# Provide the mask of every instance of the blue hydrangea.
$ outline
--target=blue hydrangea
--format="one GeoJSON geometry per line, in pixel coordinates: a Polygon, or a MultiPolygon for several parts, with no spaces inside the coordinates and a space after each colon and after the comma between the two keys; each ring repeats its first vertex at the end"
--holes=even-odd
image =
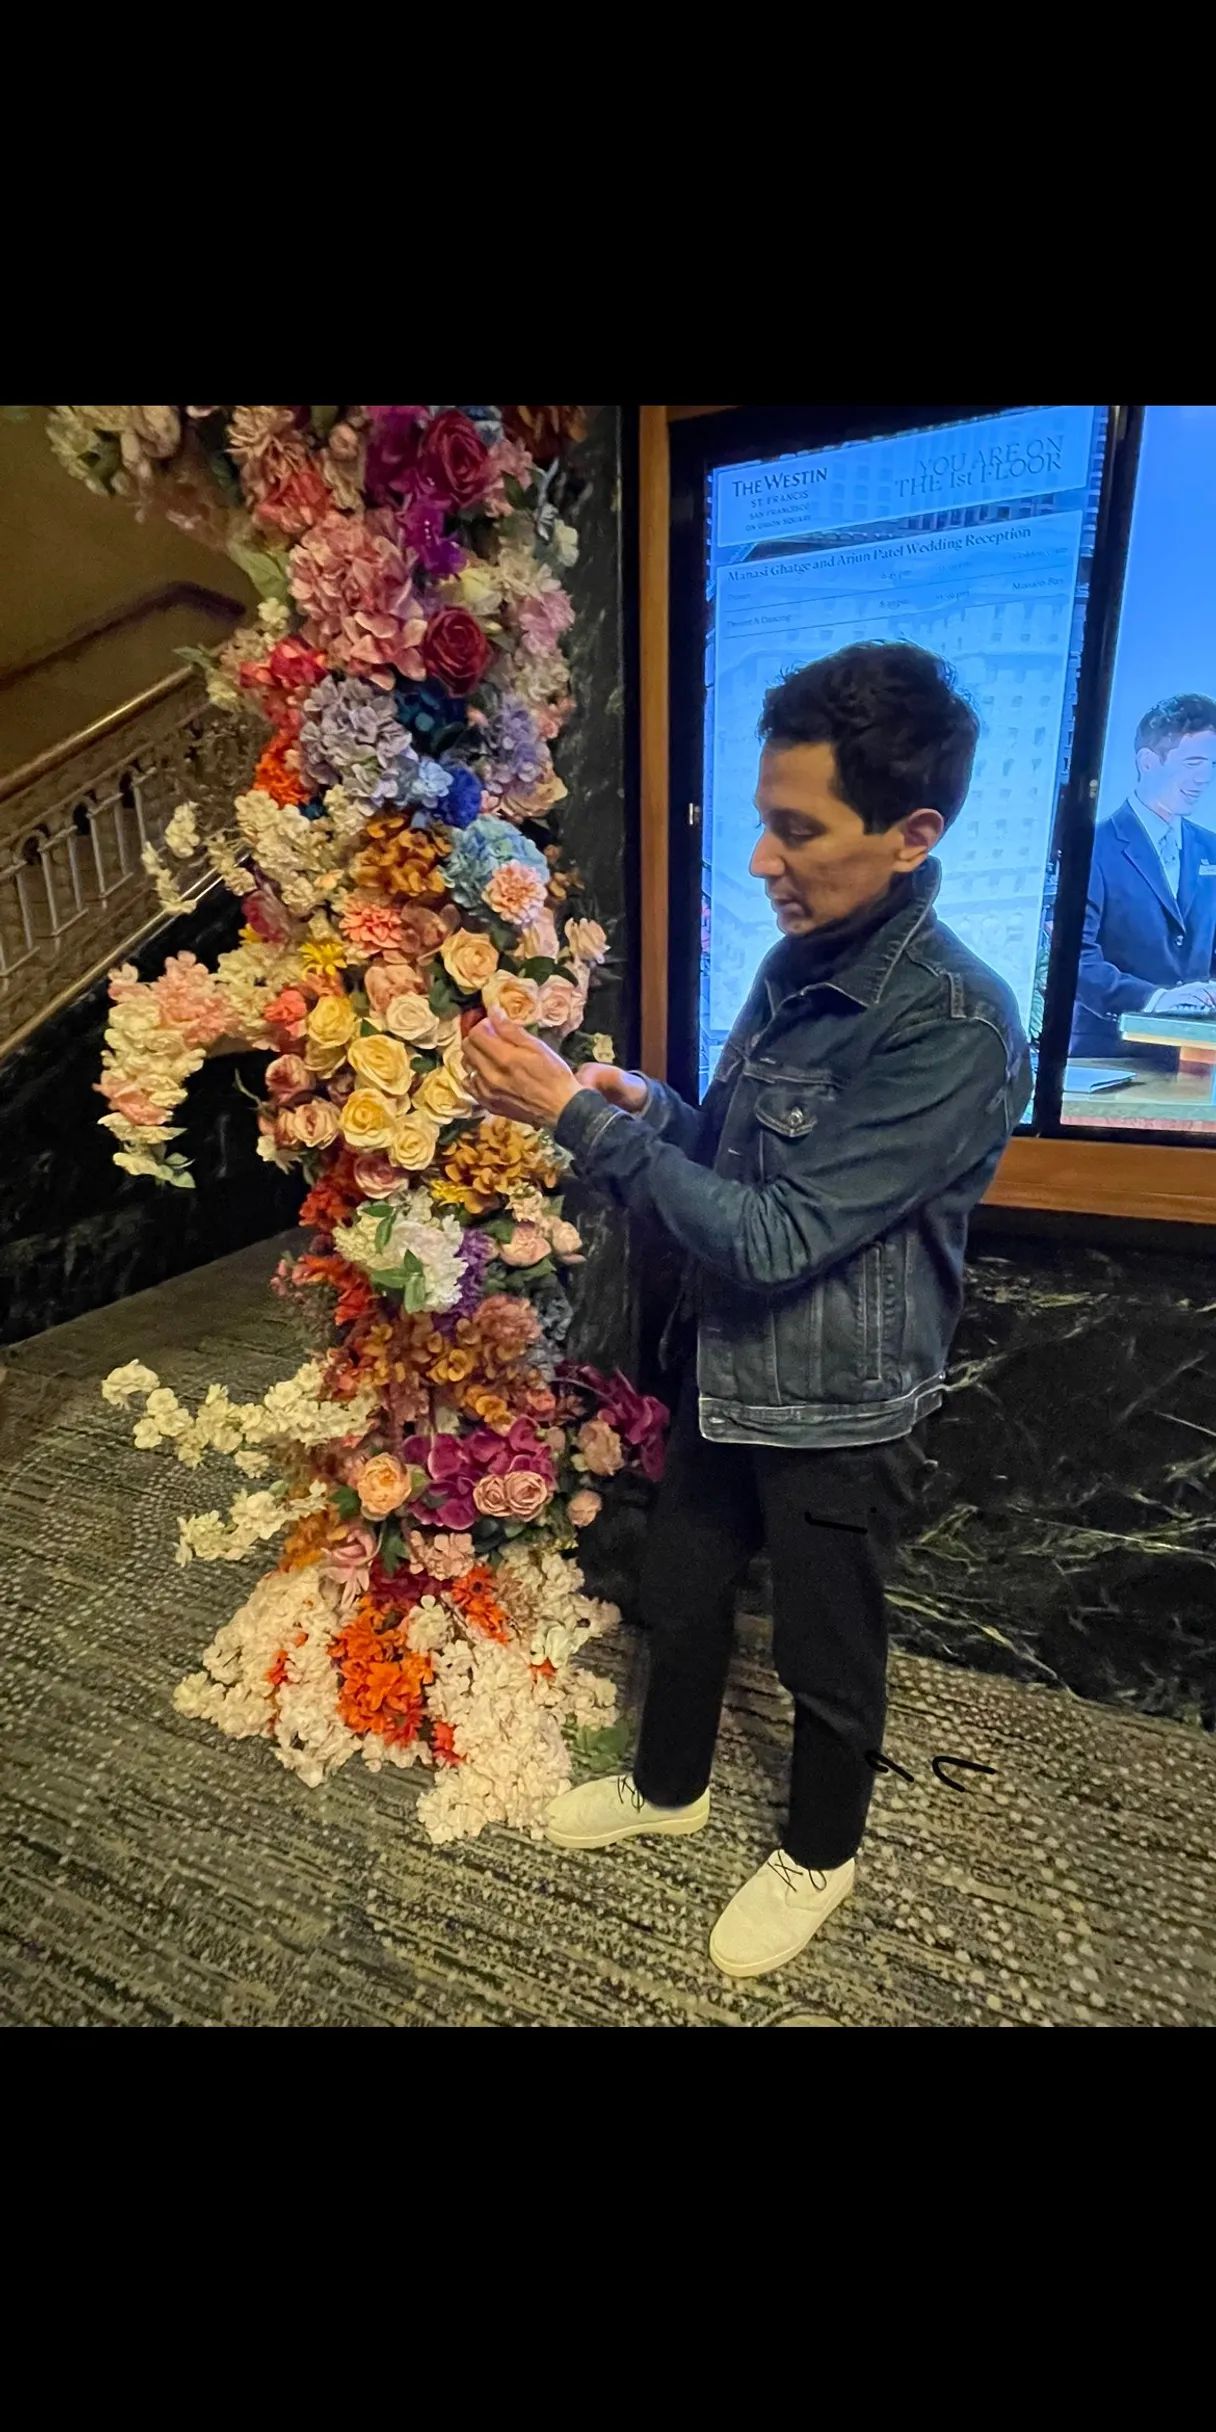
{"type": "Polygon", "coordinates": [[[458,834],[443,871],[454,900],[468,910],[479,906],[496,871],[509,862],[520,862],[547,882],[549,875],[548,865],[539,849],[508,822],[491,816],[479,816],[458,834]]]}
{"type": "Polygon", "coordinates": [[[449,769],[451,784],[443,805],[443,819],[447,825],[458,830],[466,828],[478,817],[483,797],[483,790],[479,781],[471,769],[460,763],[451,763],[449,769]]]}
{"type": "Polygon", "coordinates": [[[322,788],[339,783],[357,800],[378,808],[407,799],[419,763],[408,732],[398,717],[393,696],[358,678],[340,682],[330,674],[308,694],[299,741],[301,753],[311,781],[322,788]]]}
{"type": "Polygon", "coordinates": [[[398,717],[405,726],[411,728],[430,746],[432,737],[443,728],[463,726],[466,721],[466,702],[452,696],[432,678],[416,684],[398,683],[394,689],[398,717]]]}
{"type": "Polygon", "coordinates": [[[424,756],[419,760],[411,787],[409,799],[427,811],[434,811],[445,799],[452,785],[452,775],[450,770],[432,757],[424,756]]]}

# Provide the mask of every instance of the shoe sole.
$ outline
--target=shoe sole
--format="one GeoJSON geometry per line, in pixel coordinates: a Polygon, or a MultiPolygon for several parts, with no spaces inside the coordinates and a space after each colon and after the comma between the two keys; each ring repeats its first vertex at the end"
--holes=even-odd
{"type": "Polygon", "coordinates": [[[789,1965],[806,1949],[828,1920],[851,1894],[854,1886],[850,1885],[836,1896],[817,1922],[811,1934],[787,1952],[759,1961],[735,1962],[720,1956],[714,1945],[714,1936],[710,1937],[709,1954],[714,1965],[727,1977],[737,1981],[752,1979],[789,1965]]]}
{"type": "Polygon", "coordinates": [[[546,1837],[553,1845],[566,1850],[595,1850],[611,1846],[628,1839],[642,1837],[677,1837],[690,1835],[704,1829],[708,1821],[708,1813],[691,1820],[682,1818],[636,1825],[624,1825],[599,1834],[564,1834],[549,1826],[546,1837]]]}

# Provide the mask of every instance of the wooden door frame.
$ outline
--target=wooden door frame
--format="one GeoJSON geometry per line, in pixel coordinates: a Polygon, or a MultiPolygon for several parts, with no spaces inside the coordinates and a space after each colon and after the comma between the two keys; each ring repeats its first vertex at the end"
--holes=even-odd
{"type": "MultiPolygon", "coordinates": [[[[650,405],[639,407],[639,585],[641,972],[641,1041],[643,1069],[661,1078],[666,1074],[668,1045],[670,829],[669,824],[669,688],[670,424],[676,420],[731,410],[723,406],[650,405]]],[[[1023,1137],[1012,1139],[987,1195],[987,1205],[1216,1226],[1216,1147],[1192,1149],[1135,1142],[1023,1137]]]]}

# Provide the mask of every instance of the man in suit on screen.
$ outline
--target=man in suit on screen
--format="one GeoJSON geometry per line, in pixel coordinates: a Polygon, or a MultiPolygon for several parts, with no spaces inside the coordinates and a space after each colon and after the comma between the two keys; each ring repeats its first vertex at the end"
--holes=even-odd
{"type": "Polygon", "coordinates": [[[1073,1057],[1128,1057],[1172,1061],[1172,1051],[1129,1049],[1120,1037],[1119,1016],[1142,1012],[1216,1018],[1216,982],[1212,979],[1216,933],[1216,835],[1191,817],[1216,772],[1216,699],[1185,693],[1160,702],[1142,718],[1135,734],[1136,784],[1121,808],[1098,826],[1094,838],[1070,1049],[1073,1057]]]}

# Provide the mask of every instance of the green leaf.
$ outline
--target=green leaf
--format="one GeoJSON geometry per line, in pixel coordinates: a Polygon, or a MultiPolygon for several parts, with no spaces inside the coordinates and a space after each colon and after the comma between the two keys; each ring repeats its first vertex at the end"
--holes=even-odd
{"type": "Polygon", "coordinates": [[[533,956],[518,966],[523,976],[531,979],[542,985],[552,976],[557,968],[557,963],[551,958],[533,956]]]}
{"type": "Polygon", "coordinates": [[[566,1735],[573,1752],[593,1773],[618,1771],[627,1754],[632,1734],[632,1725],[627,1717],[623,1717],[614,1724],[598,1730],[572,1725],[568,1727],[566,1735]]]}
{"type": "Polygon", "coordinates": [[[215,666],[216,653],[212,650],[196,644],[175,646],[173,654],[181,658],[189,664],[196,666],[205,672],[211,671],[215,666]]]}
{"type": "Polygon", "coordinates": [[[378,1219],[374,1239],[374,1246],[377,1251],[382,1250],[388,1243],[396,1220],[397,1210],[390,1204],[386,1204],[382,1209],[378,1219]]]}
{"type": "Polygon", "coordinates": [[[236,539],[229,541],[227,552],[246,575],[261,598],[276,599],[286,604],[290,596],[286,565],[280,554],[258,549],[247,543],[236,539]]]}
{"type": "Polygon", "coordinates": [[[359,1495],[354,1489],[343,1485],[339,1485],[332,1488],[330,1499],[339,1517],[347,1521],[355,1520],[361,1508],[359,1495]]]}
{"type": "Polygon", "coordinates": [[[325,438],[339,417],[341,410],[340,406],[334,405],[318,406],[314,405],[309,408],[310,420],[314,431],[320,438],[325,438]]]}
{"type": "Polygon", "coordinates": [[[380,1539],[379,1557],[382,1570],[387,1578],[392,1579],[406,1558],[406,1546],[397,1528],[388,1526],[380,1539]]]}
{"type": "Polygon", "coordinates": [[[459,1009],[462,1001],[449,976],[440,963],[432,964],[428,990],[428,1003],[432,1011],[441,1017],[446,1017],[459,1009]]]}

